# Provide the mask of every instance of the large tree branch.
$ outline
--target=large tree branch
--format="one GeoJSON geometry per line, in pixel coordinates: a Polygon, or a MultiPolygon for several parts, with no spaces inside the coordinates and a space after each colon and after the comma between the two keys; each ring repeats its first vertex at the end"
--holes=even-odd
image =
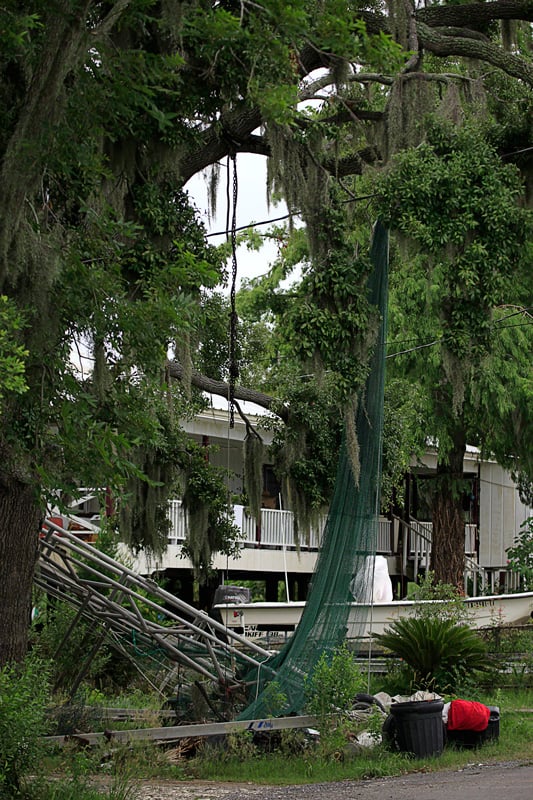
{"type": "Polygon", "coordinates": [[[244,152],[266,156],[271,156],[271,149],[267,139],[263,136],[255,134],[250,134],[248,137],[244,138],[236,148],[236,152],[244,152]]]}
{"type": "Polygon", "coordinates": [[[528,21],[533,21],[533,0],[495,0],[495,2],[475,2],[470,4],[433,6],[417,10],[415,14],[416,20],[432,27],[444,26],[469,27],[480,30],[486,28],[489,23],[496,20],[513,19],[528,21]]]}
{"type": "MultiPolygon", "coordinates": [[[[205,139],[205,147],[199,150],[194,158],[189,158],[182,168],[183,184],[199,171],[226,156],[229,152],[244,153],[251,153],[268,157],[272,152],[268,141],[265,137],[255,134],[249,134],[238,140],[233,137],[225,137],[219,140],[214,133],[205,139]]],[[[355,174],[361,174],[365,165],[374,163],[380,158],[375,146],[369,146],[345,158],[325,160],[322,165],[325,170],[340,177],[355,174]]],[[[383,116],[383,112],[362,111],[359,121],[367,120],[380,122],[383,116]]],[[[330,120],[338,123],[354,121],[354,113],[346,109],[330,120]]]]}
{"type": "Polygon", "coordinates": [[[464,28],[451,26],[434,26],[433,30],[446,36],[477,40],[485,42],[490,41],[485,33],[468,28],[464,28]]]}
{"type": "Polygon", "coordinates": [[[243,102],[242,104],[229,112],[221,115],[219,120],[199,135],[196,146],[191,147],[187,152],[186,158],[181,165],[181,175],[185,184],[192,176],[234,151],[238,150],[244,142],[249,141],[250,134],[262,124],[261,114],[258,108],[253,108],[243,102]]]}
{"type": "MultiPolygon", "coordinates": [[[[319,99],[326,100],[327,96],[320,96],[318,93],[324,89],[334,85],[335,81],[334,76],[330,71],[317,79],[303,86],[299,93],[299,102],[311,99],[319,99]]],[[[379,83],[383,85],[391,85],[393,82],[393,77],[378,73],[369,73],[355,72],[346,78],[347,83],[379,83]]]]}
{"type": "MultiPolygon", "coordinates": [[[[493,2],[454,6],[434,7],[417,11],[415,15],[417,34],[423,47],[438,56],[457,56],[478,58],[530,83],[533,81],[533,69],[526,61],[495,46],[475,32],[469,37],[461,27],[482,28],[493,19],[533,19],[533,0],[497,0],[493,2]],[[446,30],[446,34],[442,32],[442,26],[455,26],[446,30]]],[[[270,152],[267,140],[254,133],[263,122],[259,109],[243,103],[222,114],[216,122],[198,135],[196,145],[189,149],[181,164],[182,179],[184,184],[194,175],[233,152],[248,152],[268,156],[270,152]]],[[[298,54],[299,71],[302,78],[321,67],[331,67],[332,55],[325,53],[309,43],[298,54]]],[[[321,77],[301,89],[301,99],[305,99],[331,83],[332,78],[331,74],[321,77]]],[[[365,20],[368,32],[375,33],[388,29],[388,19],[379,14],[367,15],[365,20]]],[[[386,76],[354,75],[351,80],[362,82],[376,80],[385,84],[393,80],[386,76]]],[[[362,171],[360,165],[366,160],[364,154],[354,160],[343,174],[362,171]]]]}
{"type": "Polygon", "coordinates": [[[383,120],[383,112],[360,108],[359,105],[352,101],[342,101],[342,107],[334,114],[328,115],[320,120],[325,124],[341,124],[347,122],[360,122],[364,121],[379,122],[383,120]]]}
{"type": "Polygon", "coordinates": [[[503,70],[508,74],[523,80],[533,87],[533,65],[529,62],[490,43],[490,42],[445,35],[423,23],[419,22],[417,27],[420,39],[425,49],[441,57],[456,56],[479,59],[503,70]]]}
{"type": "Polygon", "coordinates": [[[112,8],[96,27],[90,31],[92,35],[100,37],[107,35],[130,5],[132,0],[116,0],[112,8]]]}
{"type": "Polygon", "coordinates": [[[32,195],[38,186],[41,176],[40,160],[37,156],[40,146],[39,137],[47,130],[52,130],[63,108],[63,94],[65,80],[70,71],[76,68],[86,53],[86,18],[92,0],[83,0],[76,14],[71,14],[71,3],[66,0],[58,0],[57,7],[44,20],[47,37],[39,58],[33,69],[30,85],[19,112],[17,122],[4,151],[0,171],[0,181],[2,188],[0,195],[0,289],[13,265],[10,251],[17,235],[22,221],[26,198],[32,195]]]}
{"type": "MultiPolygon", "coordinates": [[[[234,394],[235,399],[254,403],[267,410],[273,413],[284,421],[288,421],[288,409],[282,405],[279,399],[273,397],[265,393],[240,386],[236,386],[234,394]]],[[[191,382],[194,387],[202,391],[228,399],[229,395],[229,384],[224,381],[212,379],[195,370],[192,370],[191,377],[191,382]]],[[[182,365],[177,361],[173,361],[168,363],[168,373],[171,378],[181,381],[184,378],[185,372],[182,365]]]]}

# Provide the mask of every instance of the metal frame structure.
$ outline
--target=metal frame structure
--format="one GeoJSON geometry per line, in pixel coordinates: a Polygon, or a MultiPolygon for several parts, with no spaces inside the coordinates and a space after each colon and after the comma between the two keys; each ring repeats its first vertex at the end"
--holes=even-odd
{"type": "MultiPolygon", "coordinates": [[[[263,666],[271,653],[228,628],[207,614],[189,605],[160,587],[153,581],[136,573],[123,564],[106,555],[71,531],[66,530],[50,520],[46,520],[40,540],[40,557],[34,581],[47,595],[69,604],[78,611],[60,646],[65,644],[81,617],[91,620],[95,634],[71,691],[75,692],[98,650],[106,639],[118,650],[133,660],[138,656],[156,662],[160,669],[156,687],[162,694],[176,676],[188,672],[230,689],[241,685],[236,675],[239,666],[248,668],[263,666]]],[[[72,521],[82,523],[84,531],[98,533],[98,528],[73,516],[72,521]]]]}

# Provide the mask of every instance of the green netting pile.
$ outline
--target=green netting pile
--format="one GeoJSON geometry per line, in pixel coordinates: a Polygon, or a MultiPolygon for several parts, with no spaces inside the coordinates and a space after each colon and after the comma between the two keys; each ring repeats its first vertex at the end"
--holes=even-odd
{"type": "MultiPolygon", "coordinates": [[[[283,713],[301,713],[305,704],[305,676],[311,673],[322,653],[330,654],[341,645],[346,636],[350,604],[354,599],[354,586],[357,582],[357,596],[368,596],[368,587],[364,584],[373,581],[373,572],[368,567],[367,557],[375,555],[379,520],[385,355],[386,320],[388,276],[388,231],[378,222],[375,228],[370,256],[374,267],[368,286],[370,302],[379,308],[382,322],[364,392],[359,399],[356,423],[360,453],[360,476],[358,486],[354,480],[345,444],[341,449],[334,492],[318,558],[303,615],[295,632],[281,651],[266,662],[259,671],[248,675],[246,679],[255,689],[251,704],[240,715],[240,719],[254,719],[269,715],[268,698],[264,693],[265,685],[272,680],[273,674],[281,692],[288,698],[283,713]]],[[[365,628],[368,612],[367,607],[359,610],[360,618],[350,617],[350,637],[360,636],[365,628]]]]}

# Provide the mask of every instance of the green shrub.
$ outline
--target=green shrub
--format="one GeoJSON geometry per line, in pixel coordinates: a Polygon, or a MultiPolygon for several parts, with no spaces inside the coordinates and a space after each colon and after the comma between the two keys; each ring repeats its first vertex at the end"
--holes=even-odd
{"type": "Polygon", "coordinates": [[[336,648],[332,655],[322,654],[313,670],[305,680],[305,688],[307,700],[306,707],[309,713],[321,719],[336,713],[344,713],[351,708],[356,694],[364,690],[365,686],[365,681],[360,668],[354,656],[344,642],[340,647],[336,648]]]}
{"type": "Polygon", "coordinates": [[[19,791],[21,778],[37,766],[41,746],[40,737],[46,733],[46,708],[49,698],[49,668],[46,663],[34,657],[29,657],[23,665],[6,665],[0,671],[0,797],[10,797],[19,791]]]}
{"type": "MultiPolygon", "coordinates": [[[[95,634],[91,622],[84,618],[77,618],[75,609],[64,603],[56,602],[49,608],[43,609],[37,629],[32,630],[31,641],[33,649],[43,658],[52,662],[51,680],[55,690],[69,691],[85,663],[95,638],[95,634]]],[[[105,641],[87,666],[85,683],[93,686],[96,681],[105,682],[107,674],[112,671],[111,664],[114,655],[105,641]]],[[[96,636],[100,635],[98,628],[96,636]]]]}
{"type": "Polygon", "coordinates": [[[281,689],[279,682],[275,680],[273,680],[266,685],[263,691],[264,704],[268,715],[274,717],[281,716],[287,704],[287,696],[281,689]]]}
{"type": "Polygon", "coordinates": [[[521,576],[521,585],[520,589],[523,591],[530,591],[533,586],[533,516],[530,517],[524,521],[512,547],[507,548],[507,552],[509,560],[509,568],[521,576]]]}
{"type": "Polygon", "coordinates": [[[459,592],[457,587],[451,584],[440,582],[435,582],[434,572],[428,570],[420,583],[414,586],[409,594],[409,599],[416,601],[439,601],[438,604],[432,604],[418,603],[415,607],[414,616],[421,618],[436,618],[451,620],[456,623],[467,622],[472,612],[464,602],[464,598],[459,592]]]}
{"type": "Polygon", "coordinates": [[[475,673],[489,669],[486,645],[481,639],[468,625],[456,623],[453,619],[407,617],[395,620],[383,634],[374,634],[374,638],[384,647],[402,659],[412,671],[412,683],[413,689],[444,692],[454,692],[464,681],[475,673]]]}
{"type": "Polygon", "coordinates": [[[342,746],[347,734],[354,726],[349,714],[356,695],[365,689],[365,679],[354,656],[345,643],[330,654],[322,653],[313,671],[305,678],[306,712],[316,717],[320,732],[322,749],[326,751],[332,751],[342,746]]]}

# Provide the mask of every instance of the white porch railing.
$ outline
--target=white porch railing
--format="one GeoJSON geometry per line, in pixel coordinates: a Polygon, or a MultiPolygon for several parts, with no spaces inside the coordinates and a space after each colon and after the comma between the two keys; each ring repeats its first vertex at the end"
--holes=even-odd
{"type": "Polygon", "coordinates": [[[469,583],[471,583],[471,593],[473,597],[485,593],[486,585],[486,578],[485,571],[474,559],[467,555],[465,555],[464,587],[465,595],[469,595],[469,583]]]}
{"type": "Polygon", "coordinates": [[[386,518],[380,518],[377,537],[377,546],[376,548],[377,552],[386,555],[393,554],[392,537],[392,524],[390,520],[386,518]]]}
{"type": "MultiPolygon", "coordinates": [[[[410,519],[409,523],[404,523],[408,536],[404,535],[404,563],[406,559],[406,542],[409,541],[409,556],[413,561],[415,577],[421,567],[428,570],[431,558],[432,536],[432,522],[421,522],[415,519],[410,519]]],[[[472,581],[475,596],[478,586],[483,591],[485,587],[485,579],[484,570],[477,564],[476,543],[477,526],[473,524],[465,524],[465,569],[464,580],[466,593],[468,581],[472,581]]]]}
{"type": "MultiPolygon", "coordinates": [[[[409,520],[410,532],[410,554],[412,558],[418,553],[419,558],[429,559],[431,552],[432,526],[432,522],[421,522],[412,518],[409,520]]],[[[476,553],[476,538],[477,526],[474,524],[465,524],[465,554],[473,557],[476,553]]]]}
{"type": "MultiPolygon", "coordinates": [[[[292,512],[281,510],[261,509],[261,529],[258,532],[255,518],[249,516],[244,512],[242,516],[242,547],[254,547],[261,546],[273,548],[295,548],[294,533],[294,518],[292,512]]],[[[186,520],[185,513],[179,500],[174,500],[169,502],[169,517],[171,524],[171,530],[169,536],[169,544],[176,545],[184,541],[186,536],[186,520]]],[[[379,523],[377,547],[378,552],[387,554],[392,552],[391,546],[390,523],[388,519],[380,519],[379,523]]],[[[313,528],[308,539],[304,536],[300,538],[300,550],[318,550],[326,518],[324,517],[319,528],[313,528]]]]}
{"type": "MultiPolygon", "coordinates": [[[[294,536],[294,517],[292,512],[281,510],[261,509],[261,527],[258,531],[255,518],[244,514],[243,521],[244,546],[261,546],[281,548],[285,547],[296,548],[294,536]]],[[[311,529],[309,537],[300,537],[299,547],[303,550],[316,550],[319,546],[325,522],[325,518],[318,529],[311,529]]]]}

